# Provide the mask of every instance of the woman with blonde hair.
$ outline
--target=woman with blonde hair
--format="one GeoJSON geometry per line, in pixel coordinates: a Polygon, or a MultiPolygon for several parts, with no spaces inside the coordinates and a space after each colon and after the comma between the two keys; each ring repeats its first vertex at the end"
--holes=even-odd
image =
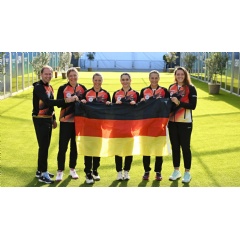
{"type": "MultiPolygon", "coordinates": [[[[76,137],[75,132],[74,112],[75,106],[75,102],[67,104],[61,107],[60,116],[59,121],[60,119],[59,142],[59,148],[57,157],[58,167],[56,181],[61,181],[63,178],[63,172],[65,168],[66,151],[67,151],[69,142],[70,140],[70,145],[69,166],[70,170],[69,172],[70,176],[74,179],[78,179],[79,177],[75,169],[77,163],[77,159],[78,155],[75,137],[76,137]]],[[[57,99],[66,99],[73,96],[77,96],[78,100],[81,100],[85,91],[88,89],[83,85],[78,83],[78,71],[74,68],[70,68],[67,72],[67,76],[68,82],[65,84],[59,87],[57,95],[57,99]]]]}

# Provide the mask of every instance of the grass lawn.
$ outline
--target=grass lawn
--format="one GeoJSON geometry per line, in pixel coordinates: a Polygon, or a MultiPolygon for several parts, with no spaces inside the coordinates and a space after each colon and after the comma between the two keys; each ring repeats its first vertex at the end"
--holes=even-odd
{"type": "MultiPolygon", "coordinates": [[[[128,181],[119,182],[115,180],[117,175],[115,168],[114,157],[101,158],[101,164],[99,168],[101,180],[92,185],[85,184],[83,156],[79,156],[76,169],[80,177],[78,180],[71,180],[68,174],[68,157],[69,153],[67,151],[66,168],[63,182],[48,185],[41,183],[34,177],[37,164],[37,153],[38,147],[31,116],[32,106],[32,89],[27,90],[12,97],[0,101],[0,155],[1,169],[0,182],[1,187],[181,187],[185,186],[194,187],[240,187],[240,178],[238,174],[240,163],[240,150],[239,146],[240,130],[239,124],[240,120],[240,97],[221,91],[219,95],[209,95],[208,92],[207,84],[196,80],[192,80],[197,89],[198,97],[198,103],[195,111],[193,111],[193,129],[191,145],[192,153],[192,181],[187,185],[182,184],[181,180],[174,182],[169,181],[168,178],[173,171],[171,156],[164,157],[162,173],[163,179],[160,183],[154,180],[155,175],[152,169],[149,181],[142,181],[143,169],[142,160],[142,156],[134,156],[132,167],[130,173],[131,179],[128,181]]],[[[59,127],[53,131],[51,145],[49,151],[48,170],[56,175],[57,165],[58,139],[59,127]]],[[[112,93],[121,87],[119,79],[121,72],[103,72],[104,81],[102,87],[112,93]]],[[[149,84],[148,73],[140,72],[132,72],[132,88],[138,91],[149,84]]],[[[79,77],[79,82],[89,88],[93,85],[91,79],[93,72],[80,72],[79,77]]],[[[173,73],[161,73],[160,85],[168,88],[173,81],[173,73]]],[[[55,98],[56,96],[58,87],[67,82],[60,77],[58,78],[53,78],[51,83],[55,91],[55,98]]],[[[55,108],[57,119],[59,115],[59,108],[55,108]]],[[[154,159],[152,156],[151,167],[154,168],[154,159]]],[[[181,171],[183,175],[183,163],[181,160],[181,171]]]]}

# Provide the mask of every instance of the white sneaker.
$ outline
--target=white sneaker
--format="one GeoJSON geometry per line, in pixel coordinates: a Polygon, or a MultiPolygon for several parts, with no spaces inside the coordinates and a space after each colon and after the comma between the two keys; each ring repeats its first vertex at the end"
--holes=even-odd
{"type": "Polygon", "coordinates": [[[181,174],[179,170],[174,170],[174,171],[170,177],[169,176],[169,180],[173,181],[176,180],[181,177],[181,174]]]}
{"type": "Polygon", "coordinates": [[[128,171],[124,171],[124,180],[129,180],[130,178],[129,172],[128,171]]]}
{"type": "Polygon", "coordinates": [[[182,180],[183,183],[189,183],[191,179],[191,177],[190,172],[185,172],[182,180]]]}
{"type": "Polygon", "coordinates": [[[93,177],[91,173],[90,173],[86,175],[86,183],[89,184],[93,184],[94,182],[93,177]]]}
{"type": "Polygon", "coordinates": [[[78,179],[79,178],[78,174],[77,174],[75,169],[70,169],[70,175],[72,178],[73,179],[78,179]]]}
{"type": "Polygon", "coordinates": [[[117,179],[118,181],[122,181],[123,179],[122,171],[119,171],[117,174],[117,179]]]}
{"type": "Polygon", "coordinates": [[[92,176],[95,181],[100,181],[100,176],[97,171],[93,171],[92,176]]]}
{"type": "Polygon", "coordinates": [[[56,180],[57,181],[62,181],[63,177],[63,171],[57,171],[56,180]]]}

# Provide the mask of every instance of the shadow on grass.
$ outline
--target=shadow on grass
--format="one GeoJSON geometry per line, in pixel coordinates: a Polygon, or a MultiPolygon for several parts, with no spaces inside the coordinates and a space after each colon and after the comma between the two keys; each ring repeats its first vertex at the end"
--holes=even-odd
{"type": "Polygon", "coordinates": [[[28,183],[25,187],[40,187],[46,185],[45,183],[41,182],[38,181],[38,178],[34,177],[33,180],[28,183]]]}
{"type": "Polygon", "coordinates": [[[179,182],[180,178],[174,181],[172,181],[168,180],[171,182],[170,187],[179,187],[179,182]]]}
{"type": "Polygon", "coordinates": [[[181,178],[178,179],[174,181],[171,181],[170,187],[180,187],[182,184],[182,187],[190,187],[190,184],[188,183],[182,183],[181,178]],[[179,183],[180,181],[181,185],[179,185],[179,183]]]}
{"type": "Polygon", "coordinates": [[[90,184],[87,184],[86,181],[85,182],[79,185],[79,187],[93,187],[93,185],[95,184],[95,180],[94,183],[90,184]]]}
{"type": "MultiPolygon", "coordinates": [[[[221,185],[216,178],[215,176],[214,178],[214,172],[212,170],[214,169],[209,169],[209,168],[202,158],[201,159],[200,153],[199,153],[193,149],[195,148],[193,146],[192,148],[192,152],[195,156],[195,157],[198,162],[202,167],[202,170],[204,170],[206,174],[212,182],[216,187],[220,187],[221,185]]],[[[210,155],[219,154],[219,150],[218,149],[215,153],[214,151],[201,153],[201,155],[210,155]]],[[[233,152],[237,151],[238,150],[237,148],[239,147],[236,147],[233,152]]]]}
{"type": "Polygon", "coordinates": [[[155,180],[153,181],[152,182],[152,187],[160,187],[160,181],[155,180]]]}
{"type": "Polygon", "coordinates": [[[51,184],[47,184],[43,182],[39,182],[38,179],[39,178],[32,178],[34,179],[25,186],[27,187],[40,187],[49,185],[47,186],[52,187],[58,187],[56,186],[62,187],[66,187],[69,183],[71,179],[70,177],[62,181],[53,181],[55,182],[51,184]]]}
{"type": "MultiPolygon", "coordinates": [[[[240,109],[240,97],[237,96],[228,92],[223,91],[225,90],[220,90],[220,93],[215,95],[208,94],[210,95],[207,97],[202,97],[210,101],[223,101],[239,109],[240,109]]],[[[208,84],[204,82],[202,82],[198,80],[192,79],[193,82],[197,89],[199,88],[200,89],[208,93],[208,84]]]]}
{"type": "Polygon", "coordinates": [[[115,180],[108,186],[111,187],[117,187],[118,185],[119,183],[120,185],[121,181],[115,180]]]}
{"type": "Polygon", "coordinates": [[[124,180],[120,181],[119,187],[127,187],[128,181],[130,180],[124,180]]]}
{"type": "MultiPolygon", "coordinates": [[[[146,187],[149,182],[150,184],[150,181],[148,180],[142,180],[138,185],[138,187],[146,187]]],[[[160,187],[161,186],[160,183],[162,181],[154,180],[153,179],[151,187],[160,187]]]]}
{"type": "Polygon", "coordinates": [[[119,186],[120,187],[127,187],[128,181],[130,180],[115,180],[108,186],[111,187],[115,187],[119,186]]]}
{"type": "Polygon", "coordinates": [[[183,186],[181,187],[190,187],[190,182],[188,183],[183,183],[183,186]]]}
{"type": "Polygon", "coordinates": [[[149,182],[148,180],[142,180],[138,185],[138,187],[146,187],[149,182]]]}
{"type": "Polygon", "coordinates": [[[62,181],[58,182],[59,181],[55,181],[55,185],[57,186],[58,185],[60,187],[64,187],[68,186],[68,185],[72,179],[71,180],[71,176],[68,176],[67,178],[62,181]]]}

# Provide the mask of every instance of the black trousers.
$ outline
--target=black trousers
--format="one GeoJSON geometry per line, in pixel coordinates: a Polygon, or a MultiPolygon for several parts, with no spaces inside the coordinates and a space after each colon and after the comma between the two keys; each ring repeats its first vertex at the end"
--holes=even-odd
{"type": "Polygon", "coordinates": [[[176,167],[180,167],[181,152],[181,148],[182,150],[184,165],[185,169],[191,169],[191,165],[192,157],[191,153],[190,144],[192,129],[192,123],[187,123],[173,122],[169,121],[168,125],[169,133],[170,140],[172,148],[172,152],[173,166],[176,167]]]}
{"type": "Polygon", "coordinates": [[[57,158],[58,166],[58,170],[64,170],[65,168],[66,152],[68,148],[69,140],[70,142],[70,147],[69,164],[69,168],[75,168],[77,163],[77,155],[78,157],[76,143],[75,137],[76,139],[75,132],[75,123],[69,122],[60,122],[59,141],[59,148],[57,158]]]}
{"type": "Polygon", "coordinates": [[[48,152],[50,144],[52,132],[52,119],[50,118],[34,118],[33,116],[33,122],[37,139],[38,145],[38,166],[37,170],[42,172],[46,172],[48,167],[48,152]]]}
{"type": "MultiPolygon", "coordinates": [[[[155,164],[154,171],[156,172],[160,172],[161,174],[163,160],[162,156],[156,156],[155,159],[155,164]]],[[[149,156],[143,156],[143,164],[145,172],[147,172],[151,171],[150,163],[151,159],[151,157],[149,156]]]]}
{"type": "Polygon", "coordinates": [[[97,171],[97,170],[100,165],[100,157],[86,156],[84,156],[84,162],[85,166],[84,171],[86,174],[92,173],[92,169],[93,171],[97,171]]]}
{"type": "Polygon", "coordinates": [[[115,159],[116,171],[119,172],[123,170],[126,171],[130,171],[133,158],[133,156],[126,156],[124,162],[124,168],[123,165],[123,157],[117,156],[116,154],[115,159]]]}

